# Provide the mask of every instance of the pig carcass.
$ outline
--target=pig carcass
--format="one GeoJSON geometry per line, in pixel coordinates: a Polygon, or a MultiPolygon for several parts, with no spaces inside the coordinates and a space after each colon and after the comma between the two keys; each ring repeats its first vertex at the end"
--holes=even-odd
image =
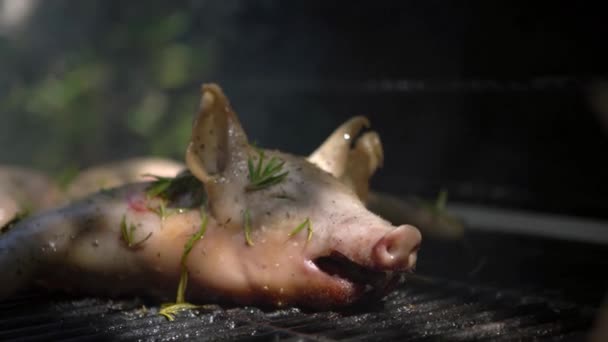
{"type": "Polygon", "coordinates": [[[368,211],[359,197],[367,194],[367,181],[381,160],[381,150],[376,132],[369,132],[356,139],[359,132],[367,123],[366,119],[357,117],[344,124],[307,159],[273,150],[264,150],[252,147],[226,97],[218,86],[211,84],[202,86],[202,100],[186,153],[188,171],[172,179],[161,178],[154,182],[132,184],[91,195],[60,209],[35,216],[21,222],[0,237],[0,269],[3,281],[0,285],[0,297],[6,297],[30,283],[74,292],[106,295],[133,294],[171,298],[186,274],[188,282],[184,295],[189,301],[206,303],[222,301],[237,303],[279,306],[290,305],[319,309],[325,309],[348,305],[370,293],[382,293],[405,272],[413,269],[421,239],[420,232],[414,226],[404,225],[396,227],[368,211]]]}

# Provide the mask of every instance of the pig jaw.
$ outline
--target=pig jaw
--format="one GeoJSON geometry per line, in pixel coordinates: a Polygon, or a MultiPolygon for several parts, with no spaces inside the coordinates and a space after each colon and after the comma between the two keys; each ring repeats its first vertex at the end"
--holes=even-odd
{"type": "Polygon", "coordinates": [[[350,282],[333,277],[317,269],[315,264],[305,256],[306,239],[289,239],[278,230],[270,229],[255,235],[255,246],[239,247],[244,243],[241,234],[235,235],[227,229],[219,228],[209,232],[199,245],[195,246],[189,259],[188,266],[190,277],[189,285],[192,297],[207,301],[211,298],[249,305],[289,306],[294,305],[311,308],[322,309],[346,305],[355,301],[359,297],[360,289],[350,282]]]}
{"type": "Polygon", "coordinates": [[[346,191],[340,195],[333,194],[327,198],[330,203],[318,203],[322,209],[317,218],[315,234],[320,230],[324,235],[321,241],[311,241],[305,256],[308,265],[328,287],[341,289],[341,300],[346,301],[342,304],[349,304],[367,293],[381,295],[400,277],[398,272],[409,271],[415,267],[417,251],[421,241],[420,231],[411,226],[394,227],[382,219],[367,211],[361,203],[346,191]]]}
{"type": "Polygon", "coordinates": [[[350,305],[373,289],[375,294],[382,294],[395,278],[396,272],[387,271],[395,268],[391,265],[381,266],[374,263],[374,250],[379,243],[383,243],[383,237],[367,246],[368,252],[353,256],[346,256],[352,252],[345,248],[347,241],[343,240],[341,245],[333,247],[331,243],[314,239],[323,235],[322,227],[317,227],[311,240],[306,242],[306,234],[289,238],[283,229],[269,228],[259,228],[252,236],[254,246],[246,246],[241,232],[235,232],[225,227],[214,226],[192,252],[188,267],[192,279],[190,283],[202,299],[216,298],[242,304],[256,304],[276,306],[296,305],[309,308],[324,309],[350,305]],[[338,253],[348,260],[340,264],[326,260],[335,257],[334,253],[338,253]],[[332,267],[348,267],[351,273],[332,267]],[[355,260],[363,255],[370,260],[355,260]],[[372,267],[359,266],[368,261],[372,267]]]}

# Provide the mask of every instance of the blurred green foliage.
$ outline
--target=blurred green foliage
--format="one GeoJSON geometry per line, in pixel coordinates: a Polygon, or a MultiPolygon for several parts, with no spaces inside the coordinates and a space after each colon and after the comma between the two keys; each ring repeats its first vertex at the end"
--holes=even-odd
{"type": "Polygon", "coordinates": [[[0,163],[20,164],[46,171],[61,179],[81,168],[94,164],[133,156],[150,155],[182,159],[191,128],[191,121],[199,103],[199,84],[209,77],[218,58],[213,36],[192,28],[195,20],[187,10],[175,9],[169,4],[152,4],[148,7],[120,9],[128,20],[108,21],[109,16],[100,22],[94,22],[103,2],[98,2],[94,5],[74,4],[65,14],[49,2],[40,2],[19,33],[0,35],[0,61],[3,68],[0,83],[0,163]],[[71,16],[78,16],[73,27],[67,18],[71,16]]]}

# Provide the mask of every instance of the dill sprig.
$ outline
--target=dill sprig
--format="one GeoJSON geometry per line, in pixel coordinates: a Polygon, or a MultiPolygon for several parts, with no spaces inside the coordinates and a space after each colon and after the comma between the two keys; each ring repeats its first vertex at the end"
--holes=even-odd
{"type": "Polygon", "coordinates": [[[179,311],[199,308],[199,305],[192,304],[185,301],[185,294],[188,281],[188,271],[186,263],[186,259],[193,247],[194,243],[202,239],[206,231],[207,227],[208,218],[202,206],[200,211],[201,215],[201,223],[200,228],[185,244],[183,253],[180,261],[181,269],[180,279],[178,285],[175,303],[168,303],[162,304],[159,314],[165,316],[169,321],[173,321],[176,315],[179,311]]]}
{"type": "Polygon", "coordinates": [[[152,236],[152,231],[146,237],[141,240],[137,242],[134,241],[134,233],[137,228],[135,224],[131,223],[127,226],[126,219],[126,215],[123,215],[120,226],[122,237],[125,242],[126,242],[128,247],[134,249],[139,247],[152,236]]]}
{"type": "Polygon", "coordinates": [[[306,220],[296,227],[293,231],[289,233],[290,238],[291,237],[297,234],[305,228],[307,229],[307,242],[311,240],[313,232],[312,226],[311,222],[309,218],[306,218],[306,220]]]}
{"type": "Polygon", "coordinates": [[[245,240],[247,244],[247,245],[252,246],[254,245],[253,241],[252,241],[250,236],[251,232],[251,222],[249,209],[246,209],[244,213],[244,230],[245,240]]]}
{"type": "Polygon", "coordinates": [[[253,158],[248,158],[249,184],[245,187],[246,191],[254,191],[266,188],[279,183],[285,179],[289,172],[287,171],[281,172],[285,163],[283,160],[274,156],[264,165],[264,158],[265,160],[264,150],[260,149],[256,149],[258,153],[257,162],[255,166],[253,158]]]}

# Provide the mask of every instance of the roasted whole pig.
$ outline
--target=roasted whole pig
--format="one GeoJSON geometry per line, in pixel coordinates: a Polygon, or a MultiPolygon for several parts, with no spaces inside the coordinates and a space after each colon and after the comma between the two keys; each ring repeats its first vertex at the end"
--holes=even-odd
{"type": "Polygon", "coordinates": [[[6,297],[31,283],[71,292],[105,295],[132,294],[171,298],[177,289],[177,303],[184,303],[184,298],[196,303],[230,302],[234,303],[278,306],[291,305],[319,309],[325,309],[348,305],[369,294],[384,293],[405,272],[413,269],[421,239],[420,232],[414,226],[404,225],[396,227],[367,210],[360,197],[366,197],[368,180],[382,160],[380,143],[376,133],[369,132],[357,137],[368,120],[358,116],[344,124],[307,159],[277,151],[259,149],[250,145],[236,115],[219,86],[203,85],[200,110],[193,125],[191,141],[185,154],[188,170],[173,178],[157,177],[155,181],[138,183],[101,191],[58,209],[27,218],[0,236],[0,297],[6,297]]]}

